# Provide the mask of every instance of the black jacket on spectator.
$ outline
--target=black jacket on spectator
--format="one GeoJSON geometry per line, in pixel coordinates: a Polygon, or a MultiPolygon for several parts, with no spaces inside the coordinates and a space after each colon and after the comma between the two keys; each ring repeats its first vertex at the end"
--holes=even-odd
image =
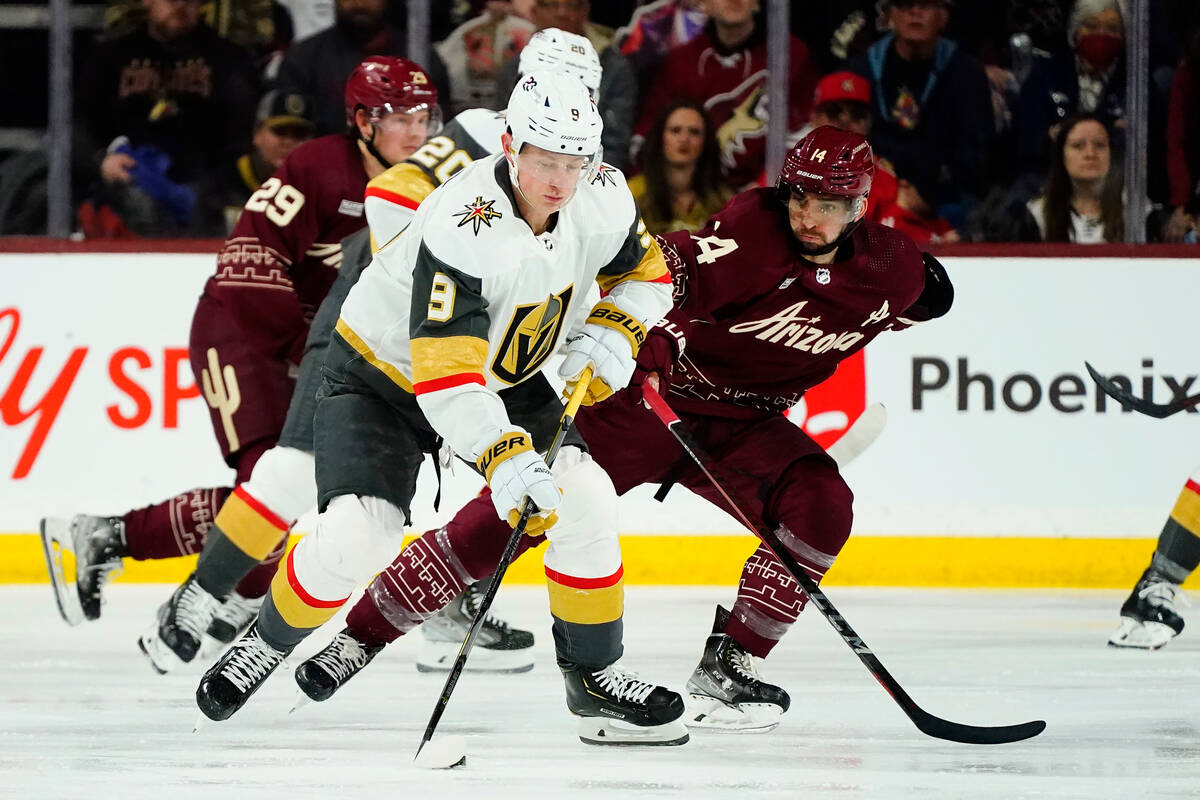
{"type": "Polygon", "coordinates": [[[850,69],[871,81],[874,122],[869,138],[876,153],[892,162],[898,177],[913,183],[925,200],[935,207],[967,202],[983,193],[989,147],[995,130],[989,85],[982,64],[947,38],[940,39],[934,59],[928,62],[905,62],[896,55],[892,35],[888,35],[851,61],[850,69]],[[920,112],[917,126],[906,130],[891,114],[903,81],[915,97],[920,112]]]}
{"type": "Polygon", "coordinates": [[[76,127],[82,148],[93,157],[96,169],[110,143],[118,136],[128,136],[133,147],[153,144],[171,157],[170,178],[179,183],[190,183],[215,165],[226,163],[248,148],[259,89],[251,55],[202,25],[196,31],[166,43],[151,38],[144,28],[100,44],[81,72],[78,85],[79,111],[76,127]]]}
{"type": "MultiPolygon", "coordinates": [[[[370,52],[364,52],[348,40],[336,25],[294,44],[285,54],[278,73],[277,88],[286,93],[299,93],[314,99],[314,121],[319,135],[344,132],[347,127],[344,99],[344,84],[351,71],[365,58],[371,55],[407,57],[407,42],[404,30],[392,27],[382,46],[372,47],[370,52]]],[[[451,94],[445,64],[431,47],[427,64],[422,64],[437,88],[444,116],[451,94]]]]}
{"type": "MultiPolygon", "coordinates": [[[[1017,151],[1022,170],[1032,171],[1043,177],[1049,164],[1052,144],[1049,129],[1079,109],[1079,84],[1075,52],[1070,50],[1037,61],[1021,88],[1014,114],[1014,126],[1017,142],[1017,151]]],[[[1116,61],[1107,84],[1102,88],[1094,113],[1111,123],[1125,116],[1126,63],[1123,57],[1116,61]]],[[[1114,156],[1124,150],[1121,129],[1115,128],[1112,146],[1114,156]]]]}

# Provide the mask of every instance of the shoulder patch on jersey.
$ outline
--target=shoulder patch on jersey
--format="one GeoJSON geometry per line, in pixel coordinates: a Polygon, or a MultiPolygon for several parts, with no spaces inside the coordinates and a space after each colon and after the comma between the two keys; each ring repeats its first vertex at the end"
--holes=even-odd
{"type": "Polygon", "coordinates": [[[616,168],[606,163],[601,163],[596,173],[590,181],[592,185],[603,186],[609,185],[616,186],[616,181],[615,173],[618,172],[616,168]]]}
{"type": "Polygon", "coordinates": [[[364,203],[346,199],[342,199],[339,205],[339,213],[350,216],[359,217],[363,216],[364,207],[364,203]]]}
{"type": "Polygon", "coordinates": [[[482,225],[491,228],[491,220],[504,217],[502,213],[494,208],[495,200],[491,199],[485,201],[481,195],[472,202],[467,203],[463,211],[454,212],[452,216],[461,218],[457,226],[461,228],[469,223],[473,224],[473,234],[477,236],[482,225]]]}

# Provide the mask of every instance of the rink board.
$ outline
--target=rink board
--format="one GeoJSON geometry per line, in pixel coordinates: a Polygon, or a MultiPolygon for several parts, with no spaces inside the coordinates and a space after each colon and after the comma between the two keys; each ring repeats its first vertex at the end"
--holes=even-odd
{"type": "MultiPolygon", "coordinates": [[[[1121,586],[1138,574],[1183,482],[1196,465],[1190,448],[1195,412],[1157,421],[1123,411],[1098,395],[1082,365],[1085,359],[1165,403],[1175,391],[1196,392],[1193,300],[1200,292],[1200,258],[946,258],[958,295],[950,316],[899,335],[883,334],[868,350],[863,378],[846,378],[849,417],[867,402],[884,402],[890,423],[875,444],[845,472],[856,497],[855,535],[828,580],[856,584],[939,586],[1121,586]]],[[[3,253],[0,261],[0,475],[0,583],[44,580],[35,530],[41,516],[120,512],[196,486],[226,484],[231,477],[214,446],[207,413],[185,353],[192,308],[214,261],[208,253],[3,253]]],[[[621,503],[627,579],[632,583],[729,583],[752,545],[733,521],[678,488],[663,505],[641,490],[621,503]]],[[[432,513],[433,476],[424,474],[413,512],[417,531],[438,524],[479,487],[476,477],[461,467],[443,486],[442,514],[432,513]]],[[[183,561],[129,565],[129,580],[175,580],[188,569],[183,561]]],[[[514,566],[513,580],[540,581],[534,558],[514,566]]]]}

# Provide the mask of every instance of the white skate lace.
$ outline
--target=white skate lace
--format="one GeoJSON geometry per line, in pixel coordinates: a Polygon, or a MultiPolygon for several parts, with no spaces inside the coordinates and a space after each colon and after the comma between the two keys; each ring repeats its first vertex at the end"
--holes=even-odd
{"type": "Polygon", "coordinates": [[[600,686],[618,700],[627,700],[643,705],[656,686],[639,679],[635,673],[626,672],[612,665],[591,674],[599,682],[600,686]]]}
{"type": "Polygon", "coordinates": [[[758,669],[755,659],[750,653],[739,648],[730,648],[728,662],[742,677],[751,681],[762,682],[762,676],[758,669]]]}
{"type": "Polygon", "coordinates": [[[254,686],[283,659],[283,654],[275,650],[257,636],[257,630],[235,642],[227,657],[229,659],[221,673],[241,692],[246,692],[250,687],[254,686]]]}
{"type": "Polygon", "coordinates": [[[227,623],[236,630],[240,629],[256,616],[262,603],[262,598],[249,599],[242,596],[236,592],[232,592],[219,607],[214,617],[227,623]]]}
{"type": "Polygon", "coordinates": [[[359,642],[352,637],[344,633],[339,633],[329,646],[313,657],[313,661],[340,683],[346,678],[364,667],[368,660],[368,655],[359,642]]]}
{"type": "Polygon", "coordinates": [[[1152,606],[1165,606],[1173,610],[1176,602],[1190,608],[1192,604],[1189,598],[1178,585],[1163,581],[1157,581],[1149,584],[1138,592],[1139,599],[1144,599],[1152,606]]]}
{"type": "Polygon", "coordinates": [[[185,585],[174,610],[175,625],[198,641],[207,630],[212,618],[219,610],[219,601],[206,591],[201,588],[195,580],[189,580],[185,585]]]}

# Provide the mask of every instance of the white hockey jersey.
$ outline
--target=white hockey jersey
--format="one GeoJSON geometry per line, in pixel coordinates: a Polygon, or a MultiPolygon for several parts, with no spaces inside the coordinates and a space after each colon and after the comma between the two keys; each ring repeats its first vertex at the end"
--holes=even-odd
{"type": "Polygon", "coordinates": [[[393,166],[369,182],[365,193],[365,207],[367,220],[376,249],[390,241],[410,223],[420,203],[436,188],[473,161],[500,152],[502,135],[506,128],[504,113],[486,109],[469,109],[460,113],[443,128],[441,132],[427,141],[406,160],[393,166]]]}
{"type": "Polygon", "coordinates": [[[512,427],[497,391],[534,377],[590,308],[585,298],[590,285],[597,283],[611,301],[649,328],[671,307],[671,279],[658,243],[646,231],[621,172],[605,164],[590,182],[582,182],[570,202],[555,217],[549,230],[538,237],[518,213],[504,157],[497,154],[475,162],[424,199],[405,234],[380,250],[343,303],[337,333],[403,390],[413,393],[431,426],[463,457],[475,461],[484,449],[512,427]]]}

